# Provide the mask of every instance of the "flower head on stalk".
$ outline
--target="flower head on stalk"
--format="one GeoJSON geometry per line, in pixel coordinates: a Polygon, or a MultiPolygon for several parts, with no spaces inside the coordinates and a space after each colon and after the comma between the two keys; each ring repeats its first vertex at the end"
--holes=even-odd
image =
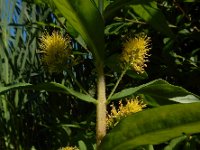
{"type": "Polygon", "coordinates": [[[107,128],[111,128],[115,126],[121,119],[129,115],[143,110],[146,106],[146,104],[144,104],[142,100],[139,100],[139,97],[135,97],[137,98],[130,99],[126,99],[126,103],[124,106],[121,99],[119,102],[119,107],[117,110],[113,103],[111,106],[111,111],[109,115],[107,112],[107,128]]]}
{"type": "Polygon", "coordinates": [[[144,71],[144,67],[148,66],[145,63],[148,61],[147,56],[149,56],[148,53],[150,49],[149,47],[150,43],[150,38],[143,34],[140,34],[133,38],[129,38],[123,45],[123,49],[121,59],[123,66],[124,67],[128,66],[132,69],[136,71],[138,73],[143,73],[144,71]]]}
{"type": "Polygon", "coordinates": [[[41,42],[39,46],[40,46],[41,52],[43,54],[42,61],[44,65],[50,73],[54,73],[52,72],[59,73],[61,72],[68,67],[69,63],[72,59],[72,47],[70,43],[70,38],[68,35],[65,37],[64,37],[59,33],[55,31],[51,34],[53,35],[50,35],[46,33],[41,37],[41,42]]]}

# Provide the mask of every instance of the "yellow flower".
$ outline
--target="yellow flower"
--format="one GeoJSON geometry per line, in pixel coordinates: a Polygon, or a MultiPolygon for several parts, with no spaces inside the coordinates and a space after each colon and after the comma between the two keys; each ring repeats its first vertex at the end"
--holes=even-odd
{"type": "Polygon", "coordinates": [[[60,150],[80,150],[76,147],[66,146],[68,147],[64,147],[57,149],[60,150]]]}
{"type": "Polygon", "coordinates": [[[144,71],[144,67],[148,66],[144,63],[148,61],[147,59],[148,53],[150,49],[149,47],[150,43],[150,38],[145,35],[140,34],[134,38],[128,39],[123,45],[123,49],[121,59],[123,63],[124,66],[128,66],[130,67],[138,73],[143,73],[144,71]]]}
{"type": "Polygon", "coordinates": [[[52,34],[53,35],[45,34],[41,37],[41,42],[39,46],[40,46],[41,51],[43,54],[42,63],[43,61],[44,66],[46,66],[49,72],[52,73],[54,72],[59,73],[63,71],[68,65],[69,60],[70,62],[72,51],[72,47],[70,43],[70,39],[69,36],[63,38],[62,35],[57,32],[54,31],[52,34]]]}
{"type": "Polygon", "coordinates": [[[122,101],[123,100],[119,101],[119,107],[117,111],[116,108],[113,103],[111,106],[111,111],[109,115],[107,112],[107,128],[113,127],[123,118],[129,115],[143,110],[146,106],[146,104],[144,104],[140,99],[139,101],[139,97],[137,97],[133,99],[126,99],[126,105],[124,105],[123,106],[122,101]]]}

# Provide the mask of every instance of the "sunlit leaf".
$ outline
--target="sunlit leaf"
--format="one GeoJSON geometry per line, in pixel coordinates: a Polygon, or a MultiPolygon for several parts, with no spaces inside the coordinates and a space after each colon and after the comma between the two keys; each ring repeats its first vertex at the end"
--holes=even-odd
{"type": "Polygon", "coordinates": [[[193,94],[185,89],[181,87],[172,85],[170,84],[166,81],[161,79],[158,79],[136,87],[125,89],[124,89],[121,91],[117,93],[116,93],[111,97],[109,101],[116,99],[120,99],[134,94],[135,95],[137,95],[142,94],[147,101],[148,104],[153,105],[159,105],[175,103],[184,103],[199,102],[200,100],[199,96],[193,94]]]}
{"type": "Polygon", "coordinates": [[[100,150],[129,150],[137,147],[141,145],[154,144],[159,144],[163,142],[167,141],[173,138],[186,134],[199,133],[200,131],[200,103],[192,103],[190,104],[180,104],[168,105],[155,108],[142,111],[127,117],[121,120],[116,127],[113,128],[105,137],[102,142],[100,146],[100,150]]]}
{"type": "Polygon", "coordinates": [[[67,20],[76,31],[81,35],[85,42],[88,46],[95,56],[96,59],[101,60],[104,58],[104,25],[102,17],[95,3],[90,0],[75,0],[77,1],[71,0],[62,0],[56,1],[58,0],[53,0],[56,6],[60,12],[67,20]]]}

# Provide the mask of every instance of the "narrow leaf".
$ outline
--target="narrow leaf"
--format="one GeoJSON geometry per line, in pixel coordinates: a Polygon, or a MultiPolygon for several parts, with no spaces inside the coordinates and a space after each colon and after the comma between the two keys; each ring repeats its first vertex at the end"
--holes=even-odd
{"type": "Polygon", "coordinates": [[[60,12],[67,20],[76,31],[81,35],[85,42],[89,47],[89,48],[98,60],[102,60],[104,56],[104,25],[102,17],[95,3],[90,0],[75,0],[77,1],[71,0],[53,0],[56,6],[60,12]]]}
{"type": "Polygon", "coordinates": [[[147,101],[151,102],[155,101],[155,104],[160,105],[174,103],[184,103],[199,102],[200,98],[196,95],[192,93],[181,87],[172,85],[170,84],[166,81],[161,79],[157,79],[148,83],[135,87],[122,90],[122,91],[115,94],[110,98],[108,102],[109,102],[112,100],[119,99],[132,95],[137,95],[142,94],[147,101]]]}
{"type": "Polygon", "coordinates": [[[79,142],[78,140],[79,149],[82,150],[87,150],[86,144],[81,140],[79,142]]]}
{"type": "Polygon", "coordinates": [[[135,12],[138,15],[147,22],[153,27],[160,32],[168,36],[173,37],[173,34],[170,28],[169,27],[164,15],[163,14],[157,7],[156,4],[156,2],[152,0],[139,0],[141,1],[135,0],[116,0],[116,1],[112,3],[106,8],[104,12],[104,16],[106,21],[110,19],[114,15],[116,11],[124,7],[129,5],[135,12]]]}
{"type": "Polygon", "coordinates": [[[164,15],[163,14],[157,7],[155,3],[152,3],[148,4],[144,4],[132,5],[130,6],[135,12],[136,13],[143,19],[147,22],[158,31],[170,37],[173,37],[173,34],[170,28],[169,27],[164,15]]]}
{"type": "Polygon", "coordinates": [[[133,4],[131,5],[142,4],[146,4],[155,0],[139,0],[141,1],[135,0],[115,0],[115,1],[109,4],[106,8],[104,12],[104,17],[106,21],[108,20],[115,15],[116,11],[117,11],[124,7],[125,6],[129,5],[133,4]]]}
{"type": "Polygon", "coordinates": [[[69,88],[61,84],[55,82],[52,82],[48,83],[42,83],[37,85],[33,85],[28,83],[20,83],[5,87],[0,87],[0,94],[3,94],[8,91],[13,90],[19,89],[30,90],[44,90],[52,92],[58,92],[63,93],[70,94],[84,101],[89,102],[96,104],[97,104],[97,101],[92,97],[76,91],[71,88],[69,88]]]}
{"type": "Polygon", "coordinates": [[[154,84],[160,81],[160,79],[156,80],[150,82],[136,87],[124,89],[123,90],[119,92],[114,94],[110,99],[111,100],[120,99],[131,95],[135,93],[141,89],[149,86],[150,85],[154,84]]]}
{"type": "Polygon", "coordinates": [[[155,108],[146,110],[141,112],[139,112],[121,120],[116,127],[113,128],[110,133],[107,134],[103,140],[100,146],[100,150],[122,150],[120,149],[127,150],[132,149],[142,145],[153,144],[159,144],[163,142],[167,141],[173,138],[186,134],[199,133],[200,131],[200,103],[191,103],[189,104],[180,104],[168,105],[155,108]]]}
{"type": "Polygon", "coordinates": [[[179,137],[172,140],[170,142],[164,149],[165,150],[177,150],[181,148],[180,146],[181,146],[184,141],[185,143],[185,139],[186,141],[188,137],[185,135],[180,137],[179,137]]]}

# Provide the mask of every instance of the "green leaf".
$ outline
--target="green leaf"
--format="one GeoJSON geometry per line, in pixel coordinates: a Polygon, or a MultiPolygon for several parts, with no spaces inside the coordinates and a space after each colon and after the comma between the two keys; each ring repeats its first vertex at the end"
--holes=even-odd
{"type": "Polygon", "coordinates": [[[184,141],[185,143],[185,139],[186,141],[188,137],[185,135],[183,136],[181,136],[170,141],[170,143],[166,146],[165,146],[164,150],[178,150],[182,147],[179,146],[181,146],[184,141]]]}
{"type": "Polygon", "coordinates": [[[186,134],[199,133],[200,131],[200,103],[191,103],[189,104],[180,104],[168,105],[155,108],[146,110],[136,113],[121,120],[116,127],[112,128],[114,129],[104,137],[100,146],[100,150],[122,150],[120,149],[127,150],[132,149],[142,145],[153,144],[159,144],[163,142],[167,141],[173,138],[186,134]]]}
{"type": "Polygon", "coordinates": [[[77,1],[71,0],[53,0],[57,8],[60,12],[67,20],[71,25],[82,37],[89,48],[95,56],[95,58],[99,61],[103,59],[104,57],[104,25],[102,17],[96,5],[93,1],[89,0],[75,0],[77,1]]]}
{"type": "Polygon", "coordinates": [[[147,3],[151,2],[155,0],[139,0],[141,1],[135,0],[115,0],[115,1],[109,4],[106,8],[104,12],[104,17],[106,21],[108,20],[115,15],[116,11],[117,11],[124,7],[125,6],[133,4],[133,5],[142,4],[149,4],[147,3]]]}
{"type": "Polygon", "coordinates": [[[31,84],[27,83],[18,83],[13,85],[7,86],[6,87],[1,85],[0,86],[0,94],[3,94],[11,90],[23,89],[29,87],[27,86],[31,86],[31,84]]]}
{"type": "Polygon", "coordinates": [[[120,34],[120,31],[124,29],[123,28],[128,26],[130,23],[121,22],[118,22],[110,24],[105,27],[105,34],[108,35],[112,35],[112,34],[116,35],[120,34]]]}
{"type": "Polygon", "coordinates": [[[87,150],[86,144],[81,140],[79,142],[78,140],[79,149],[82,150],[87,150]]]}
{"type": "Polygon", "coordinates": [[[154,101],[154,104],[151,105],[159,105],[175,103],[184,103],[199,102],[200,97],[192,93],[181,87],[172,85],[170,84],[166,81],[161,79],[158,79],[153,81],[150,82],[136,87],[125,89],[119,92],[114,94],[110,99],[111,102],[111,100],[120,99],[134,94],[135,95],[142,94],[147,101],[147,103],[149,102],[150,106],[153,101],[154,101]]]}
{"type": "Polygon", "coordinates": [[[110,18],[110,17],[114,15],[115,11],[116,11],[125,6],[128,5],[134,10],[137,15],[138,15],[147,22],[158,31],[170,37],[172,37],[174,36],[170,28],[169,27],[164,15],[163,14],[157,7],[156,4],[156,2],[151,0],[139,0],[141,1],[135,0],[118,0],[108,5],[104,13],[105,19],[106,20],[110,18]]]}
{"type": "Polygon", "coordinates": [[[92,97],[76,91],[71,88],[69,88],[65,86],[62,84],[60,84],[55,82],[51,82],[49,83],[42,83],[37,85],[33,85],[28,83],[20,83],[5,87],[0,87],[0,94],[3,94],[8,91],[13,90],[19,89],[30,90],[44,90],[52,92],[59,92],[61,93],[70,94],[84,101],[92,103],[97,104],[97,100],[92,97]]]}
{"type": "Polygon", "coordinates": [[[158,31],[170,37],[173,37],[173,34],[170,28],[169,27],[164,15],[163,14],[160,10],[160,9],[157,8],[156,3],[157,2],[151,2],[153,3],[146,4],[142,4],[132,5],[130,6],[135,12],[137,14],[143,19],[147,22],[158,31]]]}
{"type": "Polygon", "coordinates": [[[103,3],[103,10],[111,3],[110,0],[104,0],[98,1],[100,0],[94,0],[94,1],[98,7],[101,7],[102,5],[103,3]],[[99,6],[100,4],[101,6],[99,6]]]}

